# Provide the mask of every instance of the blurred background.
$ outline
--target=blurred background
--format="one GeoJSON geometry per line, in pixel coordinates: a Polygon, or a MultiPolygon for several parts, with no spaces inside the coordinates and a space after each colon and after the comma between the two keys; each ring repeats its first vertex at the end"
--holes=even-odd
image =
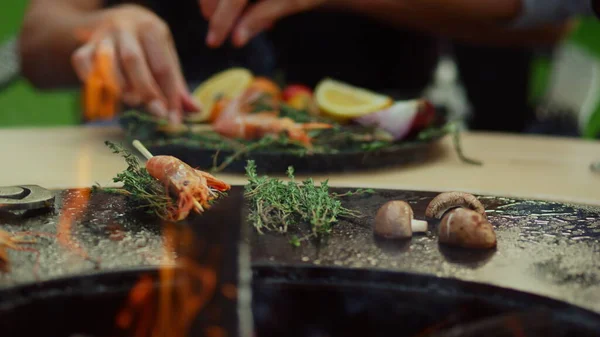
{"type": "MultiPolygon", "coordinates": [[[[594,19],[579,19],[563,41],[554,46],[539,50],[530,50],[525,57],[522,52],[499,54],[499,49],[472,48],[465,46],[458,48],[453,43],[439,60],[434,79],[425,93],[428,98],[447,107],[454,117],[468,117],[476,110],[490,110],[482,115],[500,115],[507,125],[516,125],[498,127],[499,131],[511,131],[574,137],[597,138],[600,133],[600,44],[600,24],[594,19]],[[486,82],[476,78],[482,67],[494,67],[494,59],[499,57],[504,60],[502,67],[510,67],[516,75],[514,85],[507,85],[512,79],[508,77],[500,80],[492,78],[490,82],[499,83],[493,87],[486,87],[486,82]],[[502,90],[508,90],[505,97],[522,97],[521,102],[511,103],[506,105],[500,104],[503,96],[502,90]],[[468,90],[469,82],[477,83],[468,90]],[[522,109],[527,109],[528,113],[523,113],[522,109]]],[[[38,91],[19,75],[18,58],[15,40],[18,34],[27,3],[27,0],[11,0],[9,6],[3,6],[0,16],[0,127],[34,127],[76,125],[81,123],[79,90],[38,91]]],[[[494,130],[485,124],[498,124],[498,118],[486,121],[474,123],[471,128],[494,130]]],[[[504,73],[505,69],[498,69],[497,74],[504,73]]]]}

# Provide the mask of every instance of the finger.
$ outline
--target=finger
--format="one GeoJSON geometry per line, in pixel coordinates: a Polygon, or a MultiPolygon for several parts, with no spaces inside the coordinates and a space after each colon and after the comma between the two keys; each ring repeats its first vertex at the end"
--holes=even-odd
{"type": "Polygon", "coordinates": [[[202,14],[205,19],[209,21],[212,17],[218,4],[219,0],[199,0],[199,4],[202,14]]]}
{"type": "MultiPolygon", "coordinates": [[[[118,32],[119,59],[127,79],[128,83],[138,97],[128,97],[131,98],[137,98],[142,101],[149,102],[155,99],[165,100],[156,82],[153,77],[143,50],[139,42],[135,36],[128,31],[123,30],[118,32]]],[[[166,111],[162,114],[166,117],[166,111]]]]}
{"type": "Polygon", "coordinates": [[[221,45],[229,34],[230,34],[235,22],[237,21],[242,11],[245,7],[247,2],[246,0],[220,0],[215,11],[210,20],[209,25],[209,30],[206,43],[211,47],[217,47],[221,45]]]}
{"type": "Polygon", "coordinates": [[[97,46],[94,63],[94,71],[97,71],[103,83],[104,93],[100,108],[102,117],[112,118],[117,108],[118,101],[125,86],[125,78],[119,65],[116,54],[116,43],[113,36],[110,35],[103,38],[97,46]]]}
{"type": "Polygon", "coordinates": [[[171,39],[170,43],[171,47],[170,51],[175,62],[176,66],[176,72],[177,80],[179,88],[179,93],[181,101],[183,113],[195,112],[199,112],[201,108],[199,103],[192,97],[183,74],[176,48],[174,41],[171,39]]]}
{"type": "Polygon", "coordinates": [[[131,107],[135,107],[140,105],[143,101],[141,95],[140,95],[132,89],[124,92],[123,91],[122,97],[122,101],[127,105],[131,107]]]}
{"type": "Polygon", "coordinates": [[[236,27],[232,37],[232,41],[234,45],[240,47],[244,45],[251,39],[274,24],[274,22],[286,16],[306,10],[316,6],[322,2],[321,0],[265,0],[259,2],[248,9],[248,10],[242,17],[236,27]]]}
{"type": "Polygon", "coordinates": [[[116,42],[112,36],[107,36],[100,41],[97,48],[95,62],[99,62],[99,65],[102,69],[102,71],[106,76],[105,80],[107,85],[112,89],[118,93],[125,87],[125,77],[120,67],[116,54],[116,42]]]}
{"type": "Polygon", "coordinates": [[[185,113],[200,112],[202,108],[198,102],[191,96],[191,95],[185,94],[180,95],[181,99],[183,111],[185,113]]]}
{"type": "Polygon", "coordinates": [[[93,68],[93,64],[95,51],[95,44],[91,43],[87,43],[75,51],[72,56],[71,61],[73,67],[77,76],[82,82],[86,82],[93,68]]]}
{"type": "Polygon", "coordinates": [[[149,113],[160,118],[168,118],[169,116],[167,109],[167,108],[164,103],[160,100],[159,99],[155,99],[146,104],[146,108],[149,113]]]}
{"type": "Polygon", "coordinates": [[[96,61],[97,46],[109,33],[107,29],[104,28],[100,28],[93,31],[84,30],[76,32],[76,38],[86,40],[80,40],[86,43],[72,53],[71,62],[78,77],[82,82],[85,82],[93,69],[96,61]]]}
{"type": "Polygon", "coordinates": [[[141,40],[150,68],[159,87],[166,98],[168,112],[170,121],[175,124],[179,124],[182,120],[181,103],[179,97],[179,87],[176,72],[178,70],[175,62],[169,49],[169,33],[152,26],[153,27],[141,32],[141,40]]]}

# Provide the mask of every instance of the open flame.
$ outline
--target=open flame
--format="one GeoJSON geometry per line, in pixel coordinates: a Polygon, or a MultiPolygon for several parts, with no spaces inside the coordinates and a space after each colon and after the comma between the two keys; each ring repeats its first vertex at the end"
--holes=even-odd
{"type": "MultiPolygon", "coordinates": [[[[206,307],[217,291],[217,263],[220,253],[216,251],[209,252],[206,265],[201,265],[196,262],[193,257],[203,245],[201,241],[197,240],[189,227],[179,226],[172,223],[166,223],[163,230],[164,246],[163,265],[159,268],[158,287],[152,276],[144,275],[131,290],[126,304],[116,317],[116,323],[119,328],[131,332],[134,337],[182,337],[188,335],[194,321],[202,309],[206,307]],[[179,258],[174,255],[180,253],[179,258]]],[[[210,337],[226,337],[226,330],[219,326],[208,326],[203,333],[210,337]]],[[[221,291],[226,297],[235,296],[235,285],[225,285],[221,291]]]]}
{"type": "MultiPolygon", "coordinates": [[[[97,263],[97,261],[93,261],[88,254],[77,240],[72,237],[72,227],[76,222],[85,212],[89,203],[91,195],[91,189],[87,188],[74,191],[67,197],[63,201],[63,205],[61,209],[61,214],[57,224],[56,235],[58,242],[64,247],[85,259],[97,263]]],[[[78,157],[77,166],[77,178],[79,186],[83,186],[88,183],[91,170],[91,163],[90,152],[83,149],[78,157]]]]}
{"type": "Polygon", "coordinates": [[[72,236],[72,227],[75,222],[76,224],[77,217],[85,212],[90,198],[91,191],[88,189],[74,191],[69,197],[65,199],[63,204],[62,213],[57,224],[57,237],[58,241],[62,246],[86,259],[90,259],[89,255],[82,247],[72,236]]]}

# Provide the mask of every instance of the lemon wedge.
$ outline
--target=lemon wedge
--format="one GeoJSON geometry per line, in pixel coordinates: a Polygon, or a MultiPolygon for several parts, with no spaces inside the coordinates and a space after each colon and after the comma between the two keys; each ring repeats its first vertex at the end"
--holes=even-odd
{"type": "Polygon", "coordinates": [[[188,116],[187,120],[193,122],[204,122],[209,120],[213,111],[213,107],[219,97],[223,97],[228,99],[232,99],[242,94],[252,83],[254,76],[248,69],[242,68],[230,68],[230,69],[217,73],[206,80],[191,93],[195,99],[199,101],[202,106],[202,111],[188,116]]]}
{"type": "Polygon", "coordinates": [[[316,86],[315,93],[315,98],[319,108],[325,114],[332,118],[343,121],[363,116],[389,107],[393,102],[392,98],[385,95],[377,94],[377,93],[329,78],[325,78],[316,86]]]}

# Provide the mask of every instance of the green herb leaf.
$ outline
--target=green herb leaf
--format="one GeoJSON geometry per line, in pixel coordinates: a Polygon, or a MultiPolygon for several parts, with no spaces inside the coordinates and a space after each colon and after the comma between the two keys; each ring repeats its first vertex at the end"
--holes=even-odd
{"type": "Polygon", "coordinates": [[[128,165],[127,169],[117,175],[112,181],[116,183],[123,183],[122,188],[103,188],[99,186],[95,186],[93,191],[102,191],[114,194],[127,196],[127,199],[134,208],[144,210],[163,219],[167,219],[169,215],[169,211],[175,207],[176,201],[171,198],[163,185],[156,179],[152,177],[140,163],[137,157],[119,145],[106,141],[105,143],[114,153],[122,155],[128,165]]]}
{"type": "MultiPolygon", "coordinates": [[[[317,186],[311,178],[300,183],[296,182],[293,167],[288,168],[287,175],[290,181],[286,182],[278,179],[258,176],[255,161],[249,160],[246,167],[246,175],[249,181],[245,187],[245,196],[250,206],[249,220],[259,233],[271,231],[287,234],[289,229],[301,230],[301,225],[308,225],[309,229],[308,234],[301,238],[293,237],[290,242],[294,245],[299,245],[300,242],[312,237],[317,237],[331,233],[333,226],[338,223],[340,218],[361,216],[360,214],[344,207],[336,194],[330,193],[328,183],[324,182],[317,186]]],[[[356,193],[365,193],[361,189],[344,195],[356,193]]]]}

